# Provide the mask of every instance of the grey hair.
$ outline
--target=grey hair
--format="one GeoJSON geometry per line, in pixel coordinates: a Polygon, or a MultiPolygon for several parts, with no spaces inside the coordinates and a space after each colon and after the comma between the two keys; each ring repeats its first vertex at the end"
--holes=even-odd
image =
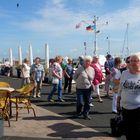
{"type": "Polygon", "coordinates": [[[84,59],[84,61],[90,61],[90,62],[94,59],[92,57],[88,55],[89,56],[85,56],[84,59]]]}
{"type": "Polygon", "coordinates": [[[139,58],[140,61],[140,52],[135,53],[130,55],[130,61],[132,57],[136,57],[139,58]]]}

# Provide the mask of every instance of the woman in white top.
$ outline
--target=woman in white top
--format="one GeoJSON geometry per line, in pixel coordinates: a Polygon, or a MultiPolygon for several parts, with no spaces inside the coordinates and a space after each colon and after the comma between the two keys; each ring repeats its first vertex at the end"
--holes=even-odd
{"type": "Polygon", "coordinates": [[[62,85],[63,71],[61,65],[63,58],[60,56],[56,56],[55,61],[53,64],[52,69],[52,78],[53,76],[52,81],[52,89],[49,95],[48,96],[48,101],[50,102],[54,102],[54,100],[52,98],[55,92],[58,90],[58,101],[63,102],[65,101],[62,99],[62,85]]]}
{"type": "Polygon", "coordinates": [[[23,63],[22,66],[21,70],[22,74],[21,72],[23,80],[23,85],[29,84],[30,82],[30,71],[29,60],[26,58],[25,58],[23,63]]]}
{"type": "Polygon", "coordinates": [[[121,77],[120,84],[120,93],[118,98],[117,105],[118,109],[119,109],[121,105],[122,109],[122,113],[124,122],[125,133],[126,137],[127,140],[139,140],[140,138],[140,53],[137,53],[130,56],[130,64],[129,69],[123,72],[121,77]]]}

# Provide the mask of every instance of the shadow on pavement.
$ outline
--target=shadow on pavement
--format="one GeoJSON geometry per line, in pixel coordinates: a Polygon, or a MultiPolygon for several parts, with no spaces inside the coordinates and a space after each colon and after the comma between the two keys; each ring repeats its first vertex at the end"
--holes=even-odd
{"type": "Polygon", "coordinates": [[[100,137],[106,137],[108,136],[104,134],[99,132],[89,131],[91,130],[86,130],[84,129],[85,128],[84,126],[76,125],[69,123],[59,123],[49,126],[48,127],[53,130],[55,131],[55,132],[48,135],[48,136],[55,137],[70,138],[85,138],[100,137]],[[82,131],[82,129],[83,129],[85,130],[84,131],[82,131]],[[81,132],[80,130],[81,129],[81,132]]]}
{"type": "Polygon", "coordinates": [[[57,116],[41,116],[37,117],[24,117],[23,120],[66,120],[68,118],[57,116]]]}
{"type": "Polygon", "coordinates": [[[101,114],[101,115],[104,114],[112,114],[112,112],[104,112],[94,111],[90,111],[90,114],[94,115],[101,114]]]}
{"type": "Polygon", "coordinates": [[[48,138],[38,138],[28,137],[24,137],[10,136],[5,136],[1,138],[0,139],[1,140],[51,140],[48,138]]]}

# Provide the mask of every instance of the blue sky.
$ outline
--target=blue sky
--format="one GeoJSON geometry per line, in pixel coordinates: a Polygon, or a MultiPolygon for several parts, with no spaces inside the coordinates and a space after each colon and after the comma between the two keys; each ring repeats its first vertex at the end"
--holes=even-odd
{"type": "MultiPolygon", "coordinates": [[[[108,50],[108,43],[105,37],[109,36],[110,38],[111,54],[120,54],[123,46],[124,36],[126,28],[126,24],[129,23],[129,41],[130,53],[139,51],[139,47],[140,41],[139,42],[140,32],[139,34],[140,26],[140,0],[0,0],[0,52],[0,58],[7,57],[8,55],[8,49],[11,47],[13,50],[13,54],[16,59],[17,57],[17,49],[19,44],[22,47],[23,57],[26,57],[29,45],[31,43],[33,50],[33,57],[39,56],[44,59],[44,47],[45,43],[48,43],[50,48],[50,57],[55,57],[53,56],[59,55],[71,57],[77,57],[84,53],[83,42],[87,42],[87,52],[89,55],[93,55],[93,50],[94,32],[88,32],[85,30],[86,26],[84,22],[79,29],[75,29],[76,24],[77,24],[83,20],[87,21],[90,25],[93,19],[94,15],[98,15],[99,19],[97,23],[97,28],[101,31],[97,36],[97,42],[98,54],[105,54],[108,50]],[[103,25],[107,20],[109,25],[103,25]],[[17,7],[17,3],[19,3],[19,7],[17,7]]],[[[125,49],[124,53],[127,51],[125,49]]]]}

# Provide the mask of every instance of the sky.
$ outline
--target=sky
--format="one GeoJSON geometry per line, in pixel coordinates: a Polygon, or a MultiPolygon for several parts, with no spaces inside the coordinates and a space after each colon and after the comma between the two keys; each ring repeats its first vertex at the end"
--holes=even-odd
{"type": "Polygon", "coordinates": [[[97,54],[101,54],[105,55],[108,51],[108,45],[110,41],[110,50],[111,54],[115,55],[122,54],[126,54],[127,50],[127,42],[128,44],[130,54],[131,53],[140,51],[139,47],[140,41],[139,36],[140,38],[140,0],[0,0],[0,59],[5,58],[9,56],[9,48],[13,48],[13,54],[14,58],[18,58],[18,46],[22,46],[23,57],[26,57],[28,52],[29,44],[31,44],[33,49],[33,55],[34,57],[38,56],[44,58],[45,54],[44,51],[44,47],[46,43],[49,45],[50,53],[50,57],[52,58],[58,55],[66,56],[74,58],[84,54],[85,50],[84,46],[84,42],[86,42],[88,55],[93,55],[94,45],[94,32],[87,32],[86,29],[87,23],[86,25],[83,21],[80,28],[76,29],[75,26],[83,20],[90,25],[94,24],[93,23],[94,16],[98,17],[97,24],[97,29],[101,31],[97,34],[97,54]],[[128,23],[128,43],[124,38],[127,26],[128,23]],[[108,25],[104,24],[108,21],[108,25]],[[109,38],[107,41],[107,36],[109,38]]]}

